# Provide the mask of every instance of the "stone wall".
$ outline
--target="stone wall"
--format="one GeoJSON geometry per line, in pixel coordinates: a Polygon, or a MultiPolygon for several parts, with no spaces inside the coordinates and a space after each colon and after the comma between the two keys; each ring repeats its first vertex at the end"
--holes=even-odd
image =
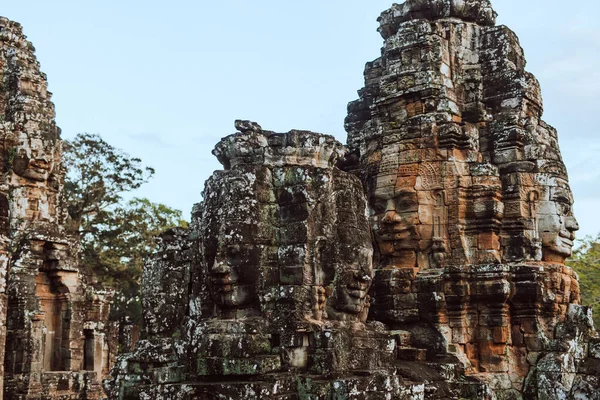
{"type": "Polygon", "coordinates": [[[78,265],[78,241],[65,230],[66,210],[61,196],[65,171],[61,164],[61,148],[60,131],[54,121],[54,110],[46,80],[35,57],[33,45],[25,39],[19,24],[0,17],[0,168],[2,175],[0,186],[0,360],[2,372],[4,399],[44,398],[98,398],[103,394],[99,384],[102,372],[108,370],[105,334],[109,307],[110,292],[94,288],[92,279],[78,265]]]}

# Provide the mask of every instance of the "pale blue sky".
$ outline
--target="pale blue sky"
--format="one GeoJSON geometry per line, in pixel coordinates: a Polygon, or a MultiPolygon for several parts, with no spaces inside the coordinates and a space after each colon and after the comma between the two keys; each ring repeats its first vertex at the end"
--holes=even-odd
{"type": "MultiPolygon", "coordinates": [[[[299,1],[252,0],[221,0],[217,2],[182,0],[106,0],[100,1],[32,0],[3,2],[0,14],[24,24],[24,31],[35,46],[43,71],[47,73],[57,112],[57,120],[66,139],[80,132],[99,133],[109,142],[142,159],[157,170],[156,177],[136,194],[181,209],[187,217],[193,203],[200,201],[204,181],[219,165],[210,152],[220,137],[234,132],[233,121],[238,118],[255,120],[265,128],[282,132],[294,128],[330,133],[345,143],[343,124],[347,103],[357,97],[356,91],[362,87],[364,63],[377,57],[383,41],[376,31],[378,14],[393,3],[388,0],[309,0],[299,1]]],[[[564,0],[492,0],[499,17],[498,23],[507,25],[520,36],[528,61],[528,68],[541,82],[545,104],[545,120],[559,130],[561,146],[574,191],[582,235],[600,233],[600,136],[597,129],[600,110],[600,1],[581,0],[568,7],[564,0]]]]}

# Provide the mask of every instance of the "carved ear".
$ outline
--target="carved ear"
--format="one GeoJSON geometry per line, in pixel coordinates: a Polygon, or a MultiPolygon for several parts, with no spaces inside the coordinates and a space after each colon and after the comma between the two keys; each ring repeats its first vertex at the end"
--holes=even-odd
{"type": "Polygon", "coordinates": [[[530,215],[531,218],[536,218],[537,214],[537,211],[540,198],[540,194],[538,190],[533,190],[528,193],[528,199],[530,215]]]}
{"type": "Polygon", "coordinates": [[[445,190],[441,189],[436,189],[433,194],[435,199],[437,203],[436,205],[438,206],[442,206],[446,204],[446,194],[445,190]]]}
{"type": "Polygon", "coordinates": [[[529,192],[529,202],[535,202],[539,201],[540,195],[538,191],[534,190],[533,190],[529,192]]]}
{"type": "Polygon", "coordinates": [[[336,260],[337,256],[334,252],[331,246],[325,238],[319,238],[315,243],[313,264],[314,262],[313,273],[314,283],[318,285],[327,286],[333,282],[335,275],[334,261],[336,260]]]}

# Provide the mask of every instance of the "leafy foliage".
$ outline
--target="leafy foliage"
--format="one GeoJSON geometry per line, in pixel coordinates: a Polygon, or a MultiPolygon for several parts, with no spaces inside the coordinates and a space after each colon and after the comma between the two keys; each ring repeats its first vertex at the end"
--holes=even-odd
{"type": "Polygon", "coordinates": [[[594,311],[594,319],[597,327],[600,327],[600,234],[597,238],[587,237],[582,240],[581,246],[574,250],[573,256],[567,263],[579,274],[582,298],[582,304],[593,307],[594,311]]]}
{"type": "Polygon", "coordinates": [[[67,202],[71,228],[79,234],[81,245],[81,261],[83,266],[92,270],[105,285],[112,286],[117,291],[111,314],[113,319],[129,317],[133,322],[139,323],[141,319],[141,309],[139,293],[144,260],[156,249],[155,236],[166,229],[178,226],[186,226],[181,211],[172,209],[162,204],[153,203],[147,199],[135,198],[128,201],[123,200],[122,195],[138,188],[154,174],[153,168],[141,166],[141,159],[131,157],[107,143],[99,135],[79,134],[74,140],[66,142],[65,151],[63,159],[68,172],[65,184],[65,197],[67,202]]]}
{"type": "Polygon", "coordinates": [[[155,172],[153,168],[141,166],[141,160],[130,156],[115,148],[103,140],[99,135],[83,133],[77,135],[74,140],[64,142],[63,162],[68,171],[65,183],[65,193],[69,215],[75,228],[84,235],[89,233],[94,234],[94,227],[101,224],[106,215],[106,210],[122,201],[121,194],[138,188],[149,180],[155,172]]]}

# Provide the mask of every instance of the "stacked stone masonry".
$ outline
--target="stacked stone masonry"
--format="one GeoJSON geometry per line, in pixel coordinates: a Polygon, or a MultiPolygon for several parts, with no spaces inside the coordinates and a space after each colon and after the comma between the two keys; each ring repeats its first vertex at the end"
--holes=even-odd
{"type": "Polygon", "coordinates": [[[273,133],[250,121],[235,121],[238,132],[223,139],[212,152],[224,166],[207,181],[202,202],[193,209],[191,228],[167,231],[159,238],[161,249],[146,264],[143,279],[145,327],[133,352],[120,357],[105,385],[110,399],[120,399],[562,399],[600,399],[600,341],[588,309],[581,306],[577,274],[566,265],[578,226],[572,212],[573,199],[555,130],[541,119],[543,107],[539,83],[525,68],[525,58],[515,33],[495,23],[496,15],[488,0],[410,0],[387,9],[379,19],[384,44],[380,58],[366,64],[364,88],[348,107],[346,148],[329,136],[305,131],[273,133]]]}
{"type": "Polygon", "coordinates": [[[92,278],[83,272],[77,262],[78,242],[65,230],[66,210],[62,195],[65,171],[61,164],[61,148],[60,131],[54,121],[54,108],[47,90],[46,76],[42,73],[31,43],[27,41],[19,24],[0,17],[0,168],[2,175],[0,183],[0,397],[9,400],[32,399],[96,399],[104,397],[100,379],[109,371],[109,350],[106,339],[110,292],[94,287],[92,278]]]}

